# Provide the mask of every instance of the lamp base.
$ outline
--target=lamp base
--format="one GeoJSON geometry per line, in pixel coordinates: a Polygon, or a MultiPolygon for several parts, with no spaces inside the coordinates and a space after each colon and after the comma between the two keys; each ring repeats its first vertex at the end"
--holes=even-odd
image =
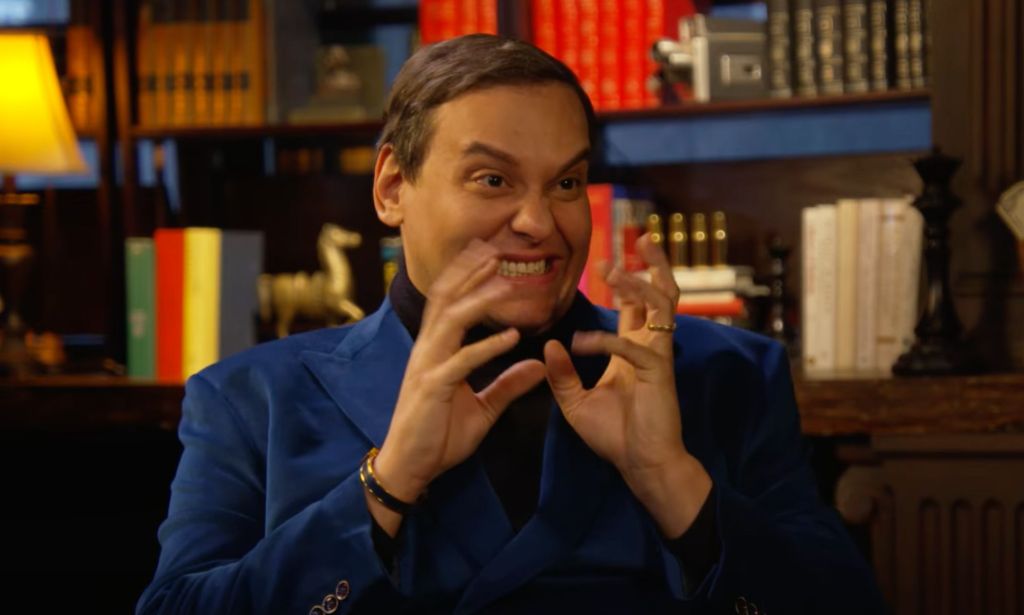
{"type": "Polygon", "coordinates": [[[25,325],[20,313],[22,295],[27,285],[33,250],[28,242],[25,227],[25,210],[38,203],[38,196],[33,194],[19,194],[15,192],[13,180],[9,175],[3,178],[3,190],[0,194],[0,273],[2,280],[0,287],[0,299],[2,303],[2,328],[0,332],[0,377],[24,377],[36,373],[33,361],[25,344],[25,325]]]}

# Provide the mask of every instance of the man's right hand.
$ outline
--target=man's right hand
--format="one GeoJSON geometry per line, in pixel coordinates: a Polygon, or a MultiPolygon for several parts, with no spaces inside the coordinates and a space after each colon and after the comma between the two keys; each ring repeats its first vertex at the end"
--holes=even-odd
{"type": "MultiPolygon", "coordinates": [[[[419,335],[412,349],[388,433],[374,462],[374,471],[380,482],[392,495],[406,502],[415,501],[435,478],[471,455],[509,404],[541,382],[547,372],[540,360],[525,360],[512,365],[480,393],[475,393],[465,380],[473,370],[513,348],[519,339],[518,331],[511,328],[464,347],[462,342],[467,330],[482,321],[489,308],[507,298],[514,289],[498,280],[498,250],[481,241],[474,241],[450,264],[429,289],[419,335]]],[[[367,494],[369,508],[377,523],[390,535],[395,536],[402,518],[367,494]]]]}

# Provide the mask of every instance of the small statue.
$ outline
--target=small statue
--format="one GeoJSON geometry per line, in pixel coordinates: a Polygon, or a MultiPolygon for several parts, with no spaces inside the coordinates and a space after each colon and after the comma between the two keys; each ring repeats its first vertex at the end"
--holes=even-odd
{"type": "Polygon", "coordinates": [[[276,315],[276,335],[280,338],[287,336],[295,316],[300,316],[324,321],[329,327],[363,318],[366,313],[353,302],[354,286],[352,271],[344,249],[358,247],[363,239],[359,233],[328,223],[323,226],[317,241],[317,249],[322,270],[311,275],[304,272],[260,275],[259,284],[260,315],[263,322],[268,322],[276,315]]]}

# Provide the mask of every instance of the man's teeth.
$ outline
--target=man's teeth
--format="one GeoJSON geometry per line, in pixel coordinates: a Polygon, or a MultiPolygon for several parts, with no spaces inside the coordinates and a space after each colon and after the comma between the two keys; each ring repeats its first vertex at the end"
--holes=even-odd
{"type": "Polygon", "coordinates": [[[499,274],[508,277],[514,277],[545,274],[547,270],[547,263],[545,259],[528,262],[502,260],[500,263],[499,274]]]}

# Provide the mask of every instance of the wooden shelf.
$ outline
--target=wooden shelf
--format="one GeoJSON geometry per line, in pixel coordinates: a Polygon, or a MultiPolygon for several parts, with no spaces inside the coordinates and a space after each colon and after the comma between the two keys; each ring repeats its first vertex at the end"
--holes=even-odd
{"type": "Polygon", "coordinates": [[[975,376],[912,378],[807,380],[798,377],[795,381],[796,394],[802,417],[802,427],[805,434],[821,436],[864,434],[877,435],[900,435],[986,432],[1024,428],[1024,372],[975,376]]]}
{"type": "MultiPolygon", "coordinates": [[[[845,379],[807,380],[797,375],[795,381],[796,394],[801,411],[803,431],[809,436],[931,434],[988,432],[1024,429],[1024,372],[980,376],[908,379],[845,379]]],[[[65,376],[0,382],[0,426],[6,429],[15,428],[62,430],[131,427],[174,430],[179,419],[183,388],[181,384],[113,377],[87,376],[65,376]]]]}

